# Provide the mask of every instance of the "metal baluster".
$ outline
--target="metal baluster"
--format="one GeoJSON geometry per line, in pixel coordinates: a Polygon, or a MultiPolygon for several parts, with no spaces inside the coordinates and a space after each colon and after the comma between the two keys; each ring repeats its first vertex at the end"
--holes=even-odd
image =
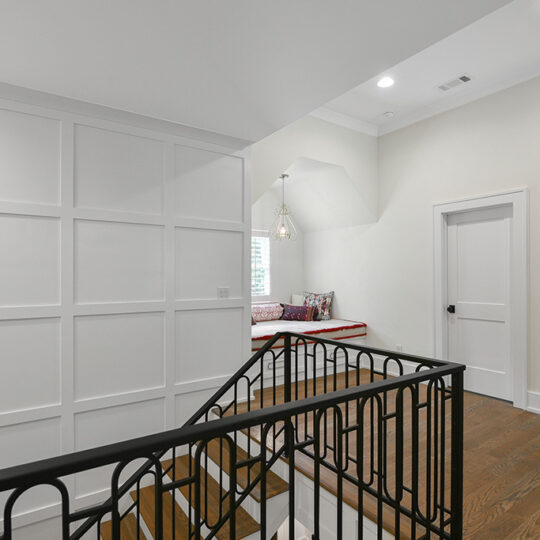
{"type": "Polygon", "coordinates": [[[156,463],[155,464],[155,536],[156,536],[155,540],[163,540],[164,536],[163,531],[163,492],[162,483],[161,464],[159,460],[155,459],[156,463]]]}
{"type": "Polygon", "coordinates": [[[381,400],[379,395],[374,396],[377,402],[377,460],[378,464],[377,466],[378,470],[377,479],[377,540],[382,540],[383,536],[383,469],[383,438],[382,434],[383,430],[383,420],[382,418],[384,411],[381,400]]]}
{"type": "Polygon", "coordinates": [[[395,454],[396,458],[395,469],[395,535],[398,539],[400,536],[401,514],[399,506],[401,502],[403,490],[403,455],[404,451],[403,438],[403,389],[399,388],[396,395],[396,407],[395,428],[396,432],[395,437],[395,454]]]}
{"type": "MultiPolygon", "coordinates": [[[[188,537],[190,538],[195,535],[194,524],[193,526],[194,521],[193,494],[193,481],[190,481],[188,495],[189,495],[188,502],[188,537]]],[[[189,447],[189,454],[190,458],[188,461],[188,477],[192,478],[193,472],[192,460],[191,458],[193,450],[194,444],[190,442],[189,447]]]]}
{"type": "Polygon", "coordinates": [[[224,436],[229,443],[229,450],[230,464],[229,462],[230,472],[229,479],[230,483],[229,488],[229,507],[230,515],[229,520],[230,540],[235,540],[236,536],[236,506],[235,499],[237,480],[237,471],[236,464],[237,460],[236,451],[237,447],[229,436],[224,436]]]}
{"type": "Polygon", "coordinates": [[[116,466],[111,477],[111,518],[112,536],[113,540],[120,540],[120,534],[121,528],[120,519],[120,515],[118,507],[119,499],[119,492],[118,483],[122,470],[124,469],[128,462],[124,461],[120,461],[116,466]]]}
{"type": "Polygon", "coordinates": [[[444,538],[445,526],[445,513],[444,509],[445,499],[445,481],[446,465],[445,456],[446,446],[445,442],[446,434],[446,426],[445,417],[446,413],[445,400],[445,395],[446,391],[444,379],[440,378],[441,387],[440,391],[441,395],[440,420],[441,425],[440,430],[440,519],[439,526],[441,533],[441,538],[444,538]]]}
{"type": "MultiPolygon", "coordinates": [[[[176,489],[172,489],[171,500],[171,511],[172,527],[173,540],[175,539],[176,535],[176,513],[175,509],[176,503],[176,489]]],[[[173,481],[177,480],[176,471],[176,447],[173,447],[172,452],[172,477],[173,481]]],[[[191,454],[190,457],[191,460],[191,454]]]]}
{"type": "Polygon", "coordinates": [[[285,442],[287,447],[288,469],[289,493],[289,537],[290,539],[294,538],[295,524],[295,463],[294,440],[294,427],[290,419],[285,421],[285,442]]]}
{"type": "MultiPolygon", "coordinates": [[[[292,397],[291,390],[291,335],[287,333],[284,337],[284,402],[286,403],[290,402],[292,397]]],[[[291,441],[288,441],[288,431],[285,423],[285,457],[291,458],[288,453],[291,448],[291,441]]],[[[274,453],[275,451],[275,434],[274,436],[274,453]]],[[[293,439],[292,443],[294,443],[293,439]]]]}
{"type": "Polygon", "coordinates": [[[439,473],[438,475],[439,467],[439,398],[438,379],[432,381],[434,401],[434,445],[433,484],[433,514],[429,521],[436,522],[439,498],[438,494],[439,484],[439,473]]]}
{"type": "Polygon", "coordinates": [[[337,469],[337,540],[343,540],[343,440],[343,416],[339,405],[334,407],[334,430],[335,434],[334,455],[334,463],[337,469]]]}
{"type": "Polygon", "coordinates": [[[136,492],[137,496],[136,509],[136,515],[137,535],[137,540],[140,540],[140,478],[137,482],[136,492]]]}
{"type": "Polygon", "coordinates": [[[416,540],[417,532],[417,527],[416,522],[419,511],[418,506],[418,485],[419,463],[419,415],[420,411],[419,404],[419,388],[417,384],[411,387],[412,397],[412,402],[411,406],[412,414],[411,424],[412,436],[412,481],[411,488],[412,492],[411,497],[411,510],[412,514],[411,519],[411,540],[416,540]]]}
{"type": "Polygon", "coordinates": [[[431,511],[431,482],[432,460],[432,407],[431,386],[428,385],[427,395],[426,416],[426,483],[425,506],[426,533],[425,538],[429,539],[431,535],[429,524],[431,511]]]}
{"type": "Polygon", "coordinates": [[[315,413],[314,414],[314,495],[314,540],[320,540],[320,477],[321,457],[320,444],[321,446],[320,423],[324,412],[323,408],[315,413]]]}
{"type": "Polygon", "coordinates": [[[194,490],[195,494],[194,509],[194,537],[198,540],[201,535],[201,521],[202,517],[201,512],[202,497],[201,488],[201,481],[202,477],[200,460],[204,442],[201,442],[196,445],[196,449],[194,459],[194,484],[195,482],[194,490]]]}
{"type": "Polygon", "coordinates": [[[463,428],[464,415],[463,394],[463,370],[451,375],[451,387],[452,391],[451,404],[451,443],[452,447],[451,454],[451,529],[450,534],[452,540],[457,540],[462,537],[463,527],[463,428]]]}
{"type": "Polygon", "coordinates": [[[262,475],[261,478],[260,491],[261,495],[260,499],[261,531],[261,540],[266,540],[267,534],[267,476],[266,457],[267,439],[271,424],[269,423],[261,430],[260,463],[261,471],[262,475]]]}
{"type": "Polygon", "coordinates": [[[357,425],[356,434],[356,455],[357,463],[356,467],[358,483],[357,486],[357,497],[358,509],[357,516],[358,527],[357,540],[363,540],[363,518],[364,514],[363,505],[364,500],[363,479],[364,451],[364,414],[367,398],[363,398],[361,402],[358,398],[356,405],[356,421],[357,425]]]}

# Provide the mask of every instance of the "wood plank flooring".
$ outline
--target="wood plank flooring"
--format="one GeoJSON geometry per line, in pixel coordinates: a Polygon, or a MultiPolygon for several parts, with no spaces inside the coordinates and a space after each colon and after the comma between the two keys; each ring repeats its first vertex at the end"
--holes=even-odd
{"type": "MultiPolygon", "coordinates": [[[[467,392],[464,397],[465,413],[464,436],[464,538],[478,540],[515,540],[540,538],[540,416],[513,407],[509,403],[467,392]]],[[[336,492],[336,476],[324,467],[321,471],[321,484],[330,491],[336,492]]],[[[358,507],[357,488],[345,481],[344,490],[344,500],[353,507],[358,507]]],[[[313,477],[313,461],[304,456],[297,456],[296,467],[309,476],[313,477]]],[[[283,400],[283,389],[278,387],[275,400],[271,391],[265,391],[263,397],[264,407],[283,400]]],[[[395,514],[387,507],[384,514],[385,528],[395,534],[395,514]]],[[[326,390],[331,391],[345,387],[345,376],[341,373],[336,380],[326,381],[326,390]]],[[[364,500],[364,513],[373,520],[377,517],[374,500],[364,500]]],[[[399,538],[410,538],[410,522],[402,518],[399,523],[400,527],[399,538]]],[[[298,399],[314,392],[311,383],[307,390],[299,384],[298,399]]],[[[305,426],[299,416],[299,428],[312,431],[312,417],[307,417],[305,426]]],[[[410,480],[409,454],[405,459],[405,482],[410,480]]],[[[389,465],[392,461],[392,428],[389,424],[389,465]]],[[[255,399],[248,407],[253,410],[261,405],[260,395],[255,394],[255,399]]],[[[317,382],[317,394],[324,392],[324,381],[321,377],[317,382]]],[[[420,447],[425,443],[425,426],[421,422],[420,447]]],[[[391,464],[386,474],[390,479],[389,486],[393,486],[393,470],[391,464]]],[[[361,383],[368,382],[368,371],[361,370],[361,383]]],[[[427,504],[426,490],[421,488],[420,500],[427,504]]],[[[349,455],[355,455],[357,449],[351,440],[349,455]]],[[[405,452],[409,447],[410,437],[405,433],[405,452]]],[[[450,424],[448,420],[445,427],[448,445],[450,424]]],[[[425,471],[421,467],[419,482],[421,487],[425,471]]],[[[252,429],[250,435],[257,439],[257,430],[252,429]]],[[[328,426],[332,430],[332,419],[330,414],[328,426]]],[[[238,412],[248,409],[245,403],[238,412]]],[[[444,476],[449,488],[449,476],[444,476]]],[[[426,388],[422,385],[421,392],[426,392],[426,388]]],[[[426,457],[420,454],[420,461],[426,457]]],[[[405,426],[409,425],[405,416],[405,426]]],[[[354,475],[354,469],[348,469],[354,475]]]]}

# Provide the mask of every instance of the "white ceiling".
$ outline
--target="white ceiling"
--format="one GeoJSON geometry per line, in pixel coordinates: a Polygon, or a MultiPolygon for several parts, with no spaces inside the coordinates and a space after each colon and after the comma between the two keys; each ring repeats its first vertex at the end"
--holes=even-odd
{"type": "Polygon", "coordinates": [[[0,82],[74,98],[255,141],[301,117],[351,88],[418,52],[504,4],[508,0],[331,0],[152,0],[1,0],[0,5],[0,82]]]}
{"type": "Polygon", "coordinates": [[[323,108],[313,112],[314,116],[372,134],[385,134],[437,113],[450,109],[540,74],[540,0],[514,0],[514,1],[389,69],[384,70],[363,84],[326,104],[323,108]],[[473,78],[471,82],[446,92],[439,91],[438,86],[464,74],[473,78]],[[381,75],[389,75],[396,81],[392,88],[380,89],[376,83],[381,75]],[[393,119],[386,119],[383,114],[391,110],[394,114],[393,119]]]}

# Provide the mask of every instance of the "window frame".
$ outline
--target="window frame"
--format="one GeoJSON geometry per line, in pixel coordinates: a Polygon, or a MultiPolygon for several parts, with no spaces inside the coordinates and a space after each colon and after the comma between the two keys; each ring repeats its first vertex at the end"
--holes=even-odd
{"type": "MultiPolygon", "coordinates": [[[[269,260],[268,269],[269,276],[268,283],[268,295],[253,295],[253,290],[252,286],[253,280],[253,268],[251,268],[250,277],[250,287],[252,303],[262,302],[269,301],[271,298],[272,285],[271,282],[272,273],[271,275],[271,248],[270,235],[268,230],[264,230],[252,229],[251,234],[251,240],[254,237],[259,237],[268,238],[268,262],[269,260]]],[[[250,242],[250,249],[252,244],[250,242]]]]}

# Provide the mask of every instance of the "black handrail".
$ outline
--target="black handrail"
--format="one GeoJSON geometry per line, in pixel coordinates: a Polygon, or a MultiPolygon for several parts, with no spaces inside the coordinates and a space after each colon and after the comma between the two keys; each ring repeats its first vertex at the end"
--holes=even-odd
{"type": "MultiPolygon", "coordinates": [[[[251,428],[273,425],[275,430],[276,423],[283,422],[285,427],[285,446],[267,463],[262,451],[261,471],[256,478],[249,480],[246,490],[221,517],[216,530],[228,519],[234,523],[235,509],[280,455],[288,455],[290,472],[294,478],[294,451],[300,451],[315,459],[317,463],[337,472],[339,478],[352,478],[340,460],[338,468],[305,448],[310,444],[319,449],[320,437],[311,438],[305,433],[305,440],[294,443],[294,427],[299,415],[318,414],[353,401],[365,403],[376,398],[387,412],[387,396],[390,391],[416,388],[423,383],[428,383],[428,393],[439,390],[439,380],[445,394],[442,377],[452,376],[452,393],[442,399],[452,398],[452,489],[451,512],[440,503],[441,525],[433,524],[427,518],[419,517],[435,532],[439,531],[442,538],[459,538],[462,522],[461,506],[462,502],[463,390],[462,386],[464,366],[428,358],[397,353],[295,333],[284,332],[277,334],[245,364],[180,428],[0,470],[0,492],[15,489],[21,491],[38,484],[58,482],[58,478],[115,463],[127,463],[138,458],[148,458],[147,462],[134,473],[122,485],[117,487],[113,496],[101,505],[70,514],[69,522],[87,518],[69,538],[79,538],[117,505],[119,498],[130,490],[168,451],[177,447],[199,443],[198,456],[201,452],[200,441],[208,441],[251,428]],[[308,385],[307,358],[312,359],[314,383],[317,371],[315,347],[312,353],[308,353],[307,344],[314,342],[325,350],[323,363],[326,391],[327,362],[333,363],[334,378],[337,372],[337,360],[326,358],[326,347],[334,347],[335,350],[357,352],[356,365],[350,358],[349,352],[345,354],[345,371],[352,369],[361,370],[360,356],[364,355],[371,360],[371,382],[298,399],[298,351],[303,345],[305,356],[304,385],[308,385]],[[261,408],[209,421],[208,415],[230,391],[236,392],[237,386],[253,368],[260,366],[260,374],[254,378],[260,382],[260,393],[264,391],[262,363],[266,353],[272,353],[274,365],[273,380],[274,404],[264,407],[261,394],[261,408]],[[275,375],[276,356],[271,349],[280,339],[284,339],[284,403],[275,403],[276,380],[275,375]],[[374,373],[382,374],[374,368],[373,358],[376,354],[385,357],[382,380],[374,380],[374,373]],[[400,377],[387,378],[387,364],[394,360],[400,367],[400,377]],[[402,360],[416,365],[416,371],[407,375],[403,374],[402,360]],[[452,517],[451,536],[444,532],[446,526],[443,518],[446,513],[452,517]],[[292,366],[293,338],[296,363],[294,372],[292,366]],[[292,401],[292,384],[296,384],[296,400],[292,401]],[[206,422],[196,423],[203,418],[206,422]]],[[[379,492],[379,504],[385,503],[395,508],[396,512],[417,519],[418,510],[406,508],[390,494],[379,492]]],[[[359,488],[373,495],[376,491],[359,478],[359,488]]],[[[294,515],[294,496],[290,497],[290,515],[294,515]]],[[[294,495],[294,479],[289,489],[294,495]]],[[[326,444],[326,448],[333,452],[333,446],[326,444]]],[[[338,519],[338,532],[343,525],[338,519]]],[[[231,463],[233,478],[236,469],[231,463]]],[[[371,430],[373,434],[373,409],[371,430]]],[[[396,523],[399,530],[399,521],[396,516],[396,523]]],[[[261,446],[266,445],[261,438],[261,446]]]]}
{"type": "Polygon", "coordinates": [[[465,369],[464,365],[449,363],[429,371],[421,371],[400,377],[399,380],[389,379],[370,383],[361,387],[354,387],[251,411],[234,416],[209,421],[202,424],[187,425],[183,427],[108,445],[24,464],[0,470],[0,492],[21,486],[32,485],[47,480],[111,464],[118,461],[119,455],[124,460],[129,460],[193,442],[212,439],[228,432],[245,429],[263,424],[269,421],[282,421],[294,415],[323,408],[328,408],[347,401],[374,396],[382,391],[387,391],[399,388],[405,383],[421,383],[431,379],[435,376],[445,376],[465,369]]]}

